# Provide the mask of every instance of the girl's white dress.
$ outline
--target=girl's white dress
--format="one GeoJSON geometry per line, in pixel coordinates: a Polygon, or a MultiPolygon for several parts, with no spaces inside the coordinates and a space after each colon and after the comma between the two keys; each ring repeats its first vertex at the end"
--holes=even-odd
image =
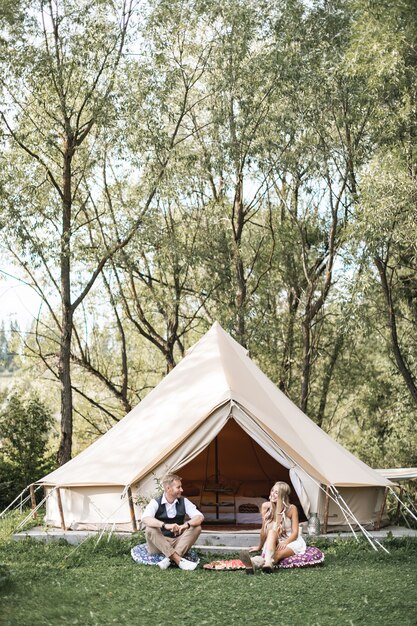
{"type": "MultiPolygon", "coordinates": [[[[287,548],[290,548],[296,555],[300,555],[304,554],[307,548],[306,544],[302,536],[300,534],[295,540],[287,544],[287,548]]],[[[285,507],[281,514],[283,516],[282,523],[283,531],[282,538],[284,539],[290,535],[292,531],[292,523],[290,518],[285,515],[285,507]]],[[[272,526],[273,530],[277,530],[278,526],[275,521],[272,526]]],[[[264,554],[264,546],[262,550],[262,556],[266,556],[264,554]]]]}

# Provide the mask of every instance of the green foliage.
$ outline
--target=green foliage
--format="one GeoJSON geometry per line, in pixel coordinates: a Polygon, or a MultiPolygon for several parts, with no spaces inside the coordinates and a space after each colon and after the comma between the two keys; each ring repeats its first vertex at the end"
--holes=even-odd
{"type": "Polygon", "coordinates": [[[46,406],[35,396],[24,399],[14,393],[3,403],[0,415],[0,437],[2,444],[0,459],[0,485],[1,509],[5,506],[27,485],[34,482],[52,468],[53,462],[51,458],[47,453],[46,445],[52,422],[52,416],[46,406]]]}
{"type": "MultiPolygon", "coordinates": [[[[62,327],[58,302],[62,301],[59,265],[64,260],[62,230],[62,155],[75,132],[79,133],[71,160],[70,292],[79,296],[92,276],[96,281],[74,314],[71,358],[76,452],[113,425],[152,388],[215,320],[246,346],[264,371],[300,406],[302,381],[306,385],[309,416],[368,463],[375,465],[410,465],[415,463],[417,409],[394,353],[387,301],[375,259],[385,262],[400,351],[412,381],[417,377],[416,116],[417,93],[415,3],[411,0],[371,2],[362,0],[256,2],[252,0],[164,1],[135,5],[122,47],[118,6],[101,1],[72,1],[56,6],[56,31],[51,26],[46,3],[25,11],[28,2],[2,3],[6,37],[1,40],[4,151],[0,159],[1,241],[27,281],[42,295],[45,304],[26,339],[22,365],[37,377],[46,370],[57,380],[62,327]],[[93,272],[108,257],[97,278],[93,272]]],[[[8,349],[0,335],[0,368],[8,349]]],[[[8,456],[3,472],[13,473],[8,456]]]]}
{"type": "Polygon", "coordinates": [[[6,566],[1,563],[0,564],[0,591],[2,590],[10,584],[11,580],[11,578],[10,569],[6,566]]]}
{"type": "Polygon", "coordinates": [[[49,412],[36,396],[23,402],[18,395],[12,395],[7,401],[0,415],[0,435],[3,441],[3,453],[14,463],[28,470],[27,478],[31,472],[36,470],[39,459],[44,453],[45,443],[51,424],[52,418],[49,412]]]}
{"type": "MultiPolygon", "coordinates": [[[[0,549],[2,547],[12,540],[12,536],[21,522],[28,516],[30,509],[25,506],[20,512],[20,507],[9,509],[0,519],[0,549]]],[[[34,520],[33,517],[24,528],[26,529],[39,524],[39,518],[34,520]]],[[[40,509],[39,516],[42,512],[40,509]]]]}

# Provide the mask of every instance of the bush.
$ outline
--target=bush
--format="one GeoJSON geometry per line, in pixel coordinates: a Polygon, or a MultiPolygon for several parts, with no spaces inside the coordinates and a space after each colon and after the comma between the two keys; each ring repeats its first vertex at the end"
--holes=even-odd
{"type": "Polygon", "coordinates": [[[0,510],[2,510],[29,484],[34,482],[53,469],[55,464],[51,456],[46,455],[45,448],[47,439],[52,423],[52,417],[49,411],[36,395],[23,401],[15,393],[4,403],[0,416],[0,437],[2,444],[0,459],[0,510]]]}
{"type": "Polygon", "coordinates": [[[9,568],[5,565],[0,563],[0,590],[6,587],[10,584],[11,580],[11,576],[9,568]]]}

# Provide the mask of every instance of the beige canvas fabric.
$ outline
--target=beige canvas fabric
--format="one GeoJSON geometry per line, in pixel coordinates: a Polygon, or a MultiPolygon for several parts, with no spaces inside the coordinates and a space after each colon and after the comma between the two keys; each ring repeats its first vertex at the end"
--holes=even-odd
{"type": "MultiPolygon", "coordinates": [[[[366,465],[332,439],[314,423],[265,376],[243,348],[216,323],[188,352],[184,358],[139,405],[115,426],[83,452],[63,466],[40,480],[45,486],[62,486],[63,506],[72,523],[89,523],[89,518],[100,518],[91,512],[98,500],[104,504],[104,488],[115,487],[118,494],[129,485],[144,498],[155,492],[155,481],[167,470],[177,471],[191,479],[191,470],[203,480],[207,451],[215,438],[222,448],[223,464],[229,449],[248,448],[248,438],[258,446],[250,463],[241,462],[235,453],[233,463],[227,464],[227,471],[242,483],[245,471],[256,473],[256,459],[263,454],[264,482],[271,481],[282,471],[290,478],[306,514],[318,507],[320,483],[345,487],[385,487],[391,485],[390,481],[366,465]],[[94,488],[101,497],[93,497],[94,488]],[[232,420],[236,427],[226,426],[232,420]]],[[[51,504],[47,517],[52,524],[56,518],[56,511],[51,504]]],[[[107,514],[111,508],[110,495],[104,508],[107,514]]],[[[122,523],[128,522],[125,509],[122,523]]]]}
{"type": "Polygon", "coordinates": [[[392,481],[398,482],[411,480],[417,478],[417,468],[388,468],[386,469],[376,469],[375,471],[386,478],[392,481]]]}

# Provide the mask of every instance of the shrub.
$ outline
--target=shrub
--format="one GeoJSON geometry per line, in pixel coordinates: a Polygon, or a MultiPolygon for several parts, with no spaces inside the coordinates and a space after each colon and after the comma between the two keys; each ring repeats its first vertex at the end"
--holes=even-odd
{"type": "Polygon", "coordinates": [[[49,411],[36,395],[23,401],[15,393],[4,403],[0,416],[0,438],[1,442],[0,465],[0,510],[4,509],[24,487],[38,479],[53,468],[55,462],[45,452],[46,442],[52,423],[52,417],[49,411]]]}

